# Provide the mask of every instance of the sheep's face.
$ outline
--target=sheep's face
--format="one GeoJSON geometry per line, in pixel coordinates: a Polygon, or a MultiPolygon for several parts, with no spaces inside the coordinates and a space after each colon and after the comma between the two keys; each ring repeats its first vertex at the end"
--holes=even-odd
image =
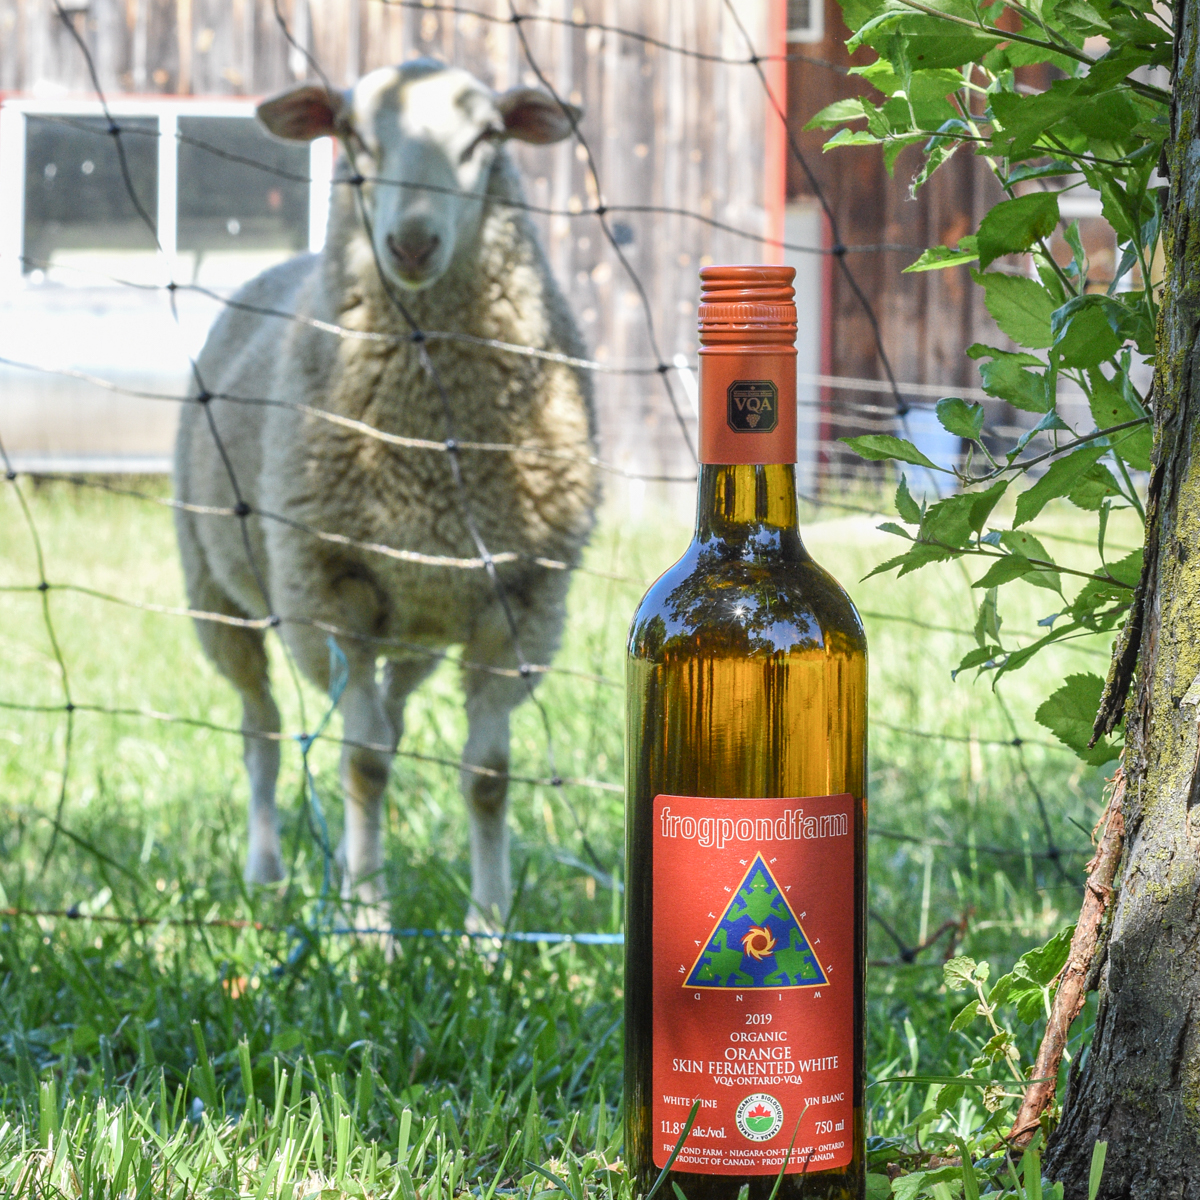
{"type": "Polygon", "coordinates": [[[490,175],[500,145],[510,136],[537,143],[555,142],[569,135],[578,113],[536,89],[520,88],[497,95],[465,71],[426,59],[373,71],[342,97],[308,84],[261,104],[259,118],[275,135],[301,141],[336,132],[360,174],[377,262],[393,283],[412,290],[428,287],[444,274],[461,250],[474,244],[483,216],[490,175]]]}

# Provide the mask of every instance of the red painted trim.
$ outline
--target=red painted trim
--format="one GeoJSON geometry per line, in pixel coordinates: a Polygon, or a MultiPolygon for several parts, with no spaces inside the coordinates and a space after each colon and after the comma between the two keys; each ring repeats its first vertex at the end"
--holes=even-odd
{"type": "MultiPolygon", "coordinates": [[[[766,109],[764,183],[764,236],[778,242],[783,240],[785,227],[787,144],[785,123],[781,121],[769,99],[764,99],[766,109]]],[[[787,53],[786,31],[787,13],[786,0],[769,0],[768,16],[769,24],[768,53],[773,57],[763,65],[770,90],[781,111],[787,114],[787,63],[783,56],[787,53]]],[[[763,246],[763,262],[779,264],[785,261],[782,246],[765,242],[763,246]]]]}
{"type": "MultiPolygon", "coordinates": [[[[185,104],[193,103],[204,104],[218,102],[259,104],[269,94],[182,94],[153,92],[135,93],[105,93],[105,100],[110,106],[132,101],[143,103],[150,103],[158,101],[185,104]]],[[[18,90],[5,91],[0,89],[0,103],[11,101],[44,101],[48,107],[60,103],[93,102],[99,104],[99,98],[94,90],[76,93],[57,93],[52,96],[44,96],[18,90]]]]}
{"type": "MultiPolygon", "coordinates": [[[[834,362],[833,341],[834,319],[833,307],[834,299],[834,258],[827,253],[822,256],[820,296],[820,373],[827,376],[834,374],[834,362]]],[[[819,435],[821,446],[818,457],[818,492],[823,468],[830,466],[829,452],[823,448],[832,442],[832,389],[822,385],[819,394],[819,435]]],[[[821,245],[827,251],[832,245],[832,233],[828,216],[822,211],[821,220],[821,245]]]]}

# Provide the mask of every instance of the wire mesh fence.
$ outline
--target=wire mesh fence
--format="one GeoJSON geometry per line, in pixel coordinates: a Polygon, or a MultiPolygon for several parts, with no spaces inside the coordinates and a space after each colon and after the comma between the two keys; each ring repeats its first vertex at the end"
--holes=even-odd
{"type": "MultiPolygon", "coordinates": [[[[498,781],[553,789],[562,795],[623,791],[604,771],[565,772],[560,730],[534,688],[549,675],[604,689],[620,689],[621,681],[573,662],[536,661],[525,652],[514,596],[523,569],[580,574],[612,583],[649,582],[618,570],[511,550],[485,534],[479,495],[468,473],[491,460],[570,463],[631,485],[673,490],[685,498],[695,481],[695,368],[692,359],[669,353],[662,330],[680,314],[662,311],[630,253],[625,220],[638,215],[668,218],[709,230],[759,253],[785,252],[827,258],[851,288],[873,333],[880,378],[830,376],[801,363],[802,403],[813,410],[799,452],[820,466],[802,497],[815,511],[873,511],[846,491],[827,414],[836,402],[838,429],[905,433],[912,413],[927,413],[944,388],[896,379],[870,295],[855,276],[855,257],[866,253],[915,254],[922,248],[889,244],[845,245],[840,238],[838,218],[791,132],[768,70],[781,56],[759,45],[732,0],[725,0],[727,45],[721,50],[674,43],[618,26],[520,9],[510,0],[502,13],[405,0],[372,0],[376,5],[484,23],[507,32],[523,73],[552,98],[571,126],[567,144],[584,173],[585,203],[540,203],[505,197],[498,200],[544,222],[591,223],[625,281],[622,320],[636,319],[644,357],[592,357],[562,352],[546,340],[523,343],[447,329],[424,328],[378,258],[373,197],[399,183],[374,171],[353,136],[343,130],[340,167],[330,173],[329,188],[348,195],[374,255],[373,270],[392,310],[395,328],[374,329],[318,318],[176,276],[177,261],[162,243],[162,221],[139,191],[130,145],[171,135],[124,117],[103,89],[92,51],[74,16],[56,0],[56,11],[87,71],[103,119],[98,127],[68,113],[42,117],[111,144],[128,200],[154,248],[159,279],[105,279],[108,284],[164,296],[176,318],[186,297],[203,299],[222,311],[250,314],[301,327],[330,344],[374,344],[412,356],[441,416],[423,438],[397,434],[369,420],[283,396],[231,394],[218,388],[192,356],[187,392],[146,390],[89,371],[4,357],[10,370],[71,380],[92,391],[196,411],[219,459],[233,504],[202,505],[123,478],[29,469],[8,451],[0,427],[0,458],[36,564],[33,577],[0,590],[35,597],[56,668],[58,703],[33,703],[12,695],[0,695],[0,707],[63,722],[49,860],[60,832],[70,837],[67,809],[72,785],[72,751],[79,721],[97,718],[190,725],[219,735],[295,746],[312,824],[324,862],[324,884],[310,922],[312,935],[347,931],[331,888],[333,855],[309,755],[318,739],[498,781]],[[72,594],[162,617],[283,635],[296,627],[328,638],[335,659],[349,645],[441,662],[451,651],[422,642],[378,634],[278,608],[252,527],[285,527],[318,544],[431,570],[470,573],[484,579],[504,620],[509,665],[456,658],[462,669],[518,680],[540,717],[539,771],[520,772],[336,734],[326,729],[341,696],[334,664],[326,705],[307,716],[299,669],[285,635],[277,642],[295,686],[300,730],[240,729],[201,712],[171,712],[99,702],[79,687],[59,636],[58,596],[72,594]],[[809,179],[831,236],[824,245],[799,244],[684,203],[622,204],[579,120],[574,98],[539,57],[535,43],[547,31],[580,40],[602,35],[717,70],[747,72],[760,90],[765,117],[782,128],[788,150],[809,179]],[[450,555],[356,537],[250,501],[215,411],[219,406],[286,412],[337,430],[356,445],[371,444],[427,455],[442,465],[445,497],[465,533],[461,553],[450,555]],[[49,561],[29,484],[48,479],[226,523],[239,531],[246,569],[260,592],[262,616],[156,603],[70,581],[70,564],[49,561]],[[444,343],[509,360],[533,360],[621,384],[640,379],[652,385],[673,429],[671,450],[659,469],[641,469],[584,439],[571,449],[550,448],[536,441],[479,442],[461,436],[454,399],[435,352],[444,343]]],[[[1043,860],[1066,879],[1065,860],[1089,851],[1064,845],[1025,757],[1025,747],[1070,754],[1057,743],[1026,735],[1005,711],[1007,737],[990,737],[877,721],[895,736],[992,748],[1009,753],[1037,803],[1042,847],[1018,851],[872,826],[874,839],[968,853],[1043,860]]],[[[236,153],[175,127],[176,142],[253,171],[309,187],[314,176],[236,153]]],[[[310,76],[334,93],[328,74],[275,1],[272,13],[279,33],[310,76]]],[[[972,631],[878,610],[863,614],[873,621],[969,636],[972,631]]],[[[617,873],[592,850],[579,823],[586,870],[618,891],[617,873]]],[[[620,935],[507,931],[526,940],[617,942],[620,935]]],[[[980,389],[948,389],[986,403],[998,433],[1014,419],[980,389]]],[[[73,919],[70,909],[7,909],[5,915],[73,919]]],[[[52,264],[21,250],[21,271],[50,271],[52,264]]],[[[447,194],[452,190],[405,180],[403,187],[447,194]]],[[[943,930],[914,950],[901,945],[903,959],[934,945],[943,930]]],[[[213,918],[214,927],[243,924],[213,918]]]]}

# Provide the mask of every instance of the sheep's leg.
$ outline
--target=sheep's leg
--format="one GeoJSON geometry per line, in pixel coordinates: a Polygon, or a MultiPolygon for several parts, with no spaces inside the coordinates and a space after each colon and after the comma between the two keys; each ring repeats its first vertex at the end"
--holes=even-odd
{"type": "MultiPolygon", "coordinates": [[[[468,930],[500,929],[508,918],[512,894],[508,825],[506,820],[511,710],[527,697],[538,676],[517,677],[466,667],[463,672],[468,730],[460,780],[469,818],[472,883],[472,903],[467,919],[468,930]]],[[[538,612],[519,611],[517,639],[528,662],[547,663],[556,647],[562,623],[562,598],[557,587],[538,612]]],[[[512,634],[502,611],[495,608],[463,649],[463,662],[510,669],[517,665],[512,634]]]]}
{"type": "Polygon", "coordinates": [[[277,738],[263,735],[278,734],[281,728],[280,714],[264,677],[264,687],[254,692],[243,692],[243,717],[244,759],[250,783],[249,827],[248,850],[244,877],[248,883],[268,883],[283,880],[285,873],[283,862],[275,794],[280,761],[280,744],[277,738]]]}
{"type": "Polygon", "coordinates": [[[467,928],[472,930],[501,929],[508,918],[512,891],[508,824],[506,818],[511,708],[523,698],[522,694],[496,696],[497,689],[487,689],[467,699],[468,737],[462,757],[461,785],[468,812],[472,887],[472,904],[467,916],[467,928]]]}
{"type": "MultiPolygon", "coordinates": [[[[277,736],[281,728],[280,714],[271,693],[264,635],[261,631],[209,621],[195,622],[202,648],[217,668],[237,688],[243,702],[243,756],[249,780],[248,852],[243,876],[248,884],[272,883],[283,879],[285,874],[278,823],[275,791],[280,762],[280,746],[277,736]]],[[[209,576],[197,547],[190,547],[191,555],[185,555],[189,598],[196,609],[241,617],[248,615],[232,602],[209,576]]]]}
{"type": "Polygon", "coordinates": [[[341,760],[341,775],[345,799],[345,820],[342,853],[344,860],[343,895],[360,903],[356,924],[363,929],[388,923],[383,847],[383,799],[397,736],[384,708],[382,695],[375,681],[374,662],[357,656],[350,660],[350,677],[340,704],[345,737],[341,760]]]}

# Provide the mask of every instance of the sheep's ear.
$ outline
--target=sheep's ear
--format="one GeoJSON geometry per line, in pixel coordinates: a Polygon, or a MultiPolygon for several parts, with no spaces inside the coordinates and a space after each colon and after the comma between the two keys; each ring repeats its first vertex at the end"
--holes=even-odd
{"type": "Polygon", "coordinates": [[[496,106],[504,121],[507,136],[537,144],[548,144],[562,140],[571,134],[574,126],[582,116],[582,110],[572,105],[561,103],[545,92],[533,88],[519,87],[508,90],[496,98],[496,106]]]}
{"type": "Polygon", "coordinates": [[[346,104],[346,97],[316,84],[303,84],[265,100],[256,109],[257,117],[270,133],[281,139],[295,141],[311,141],[319,137],[336,135],[346,104]]]}

